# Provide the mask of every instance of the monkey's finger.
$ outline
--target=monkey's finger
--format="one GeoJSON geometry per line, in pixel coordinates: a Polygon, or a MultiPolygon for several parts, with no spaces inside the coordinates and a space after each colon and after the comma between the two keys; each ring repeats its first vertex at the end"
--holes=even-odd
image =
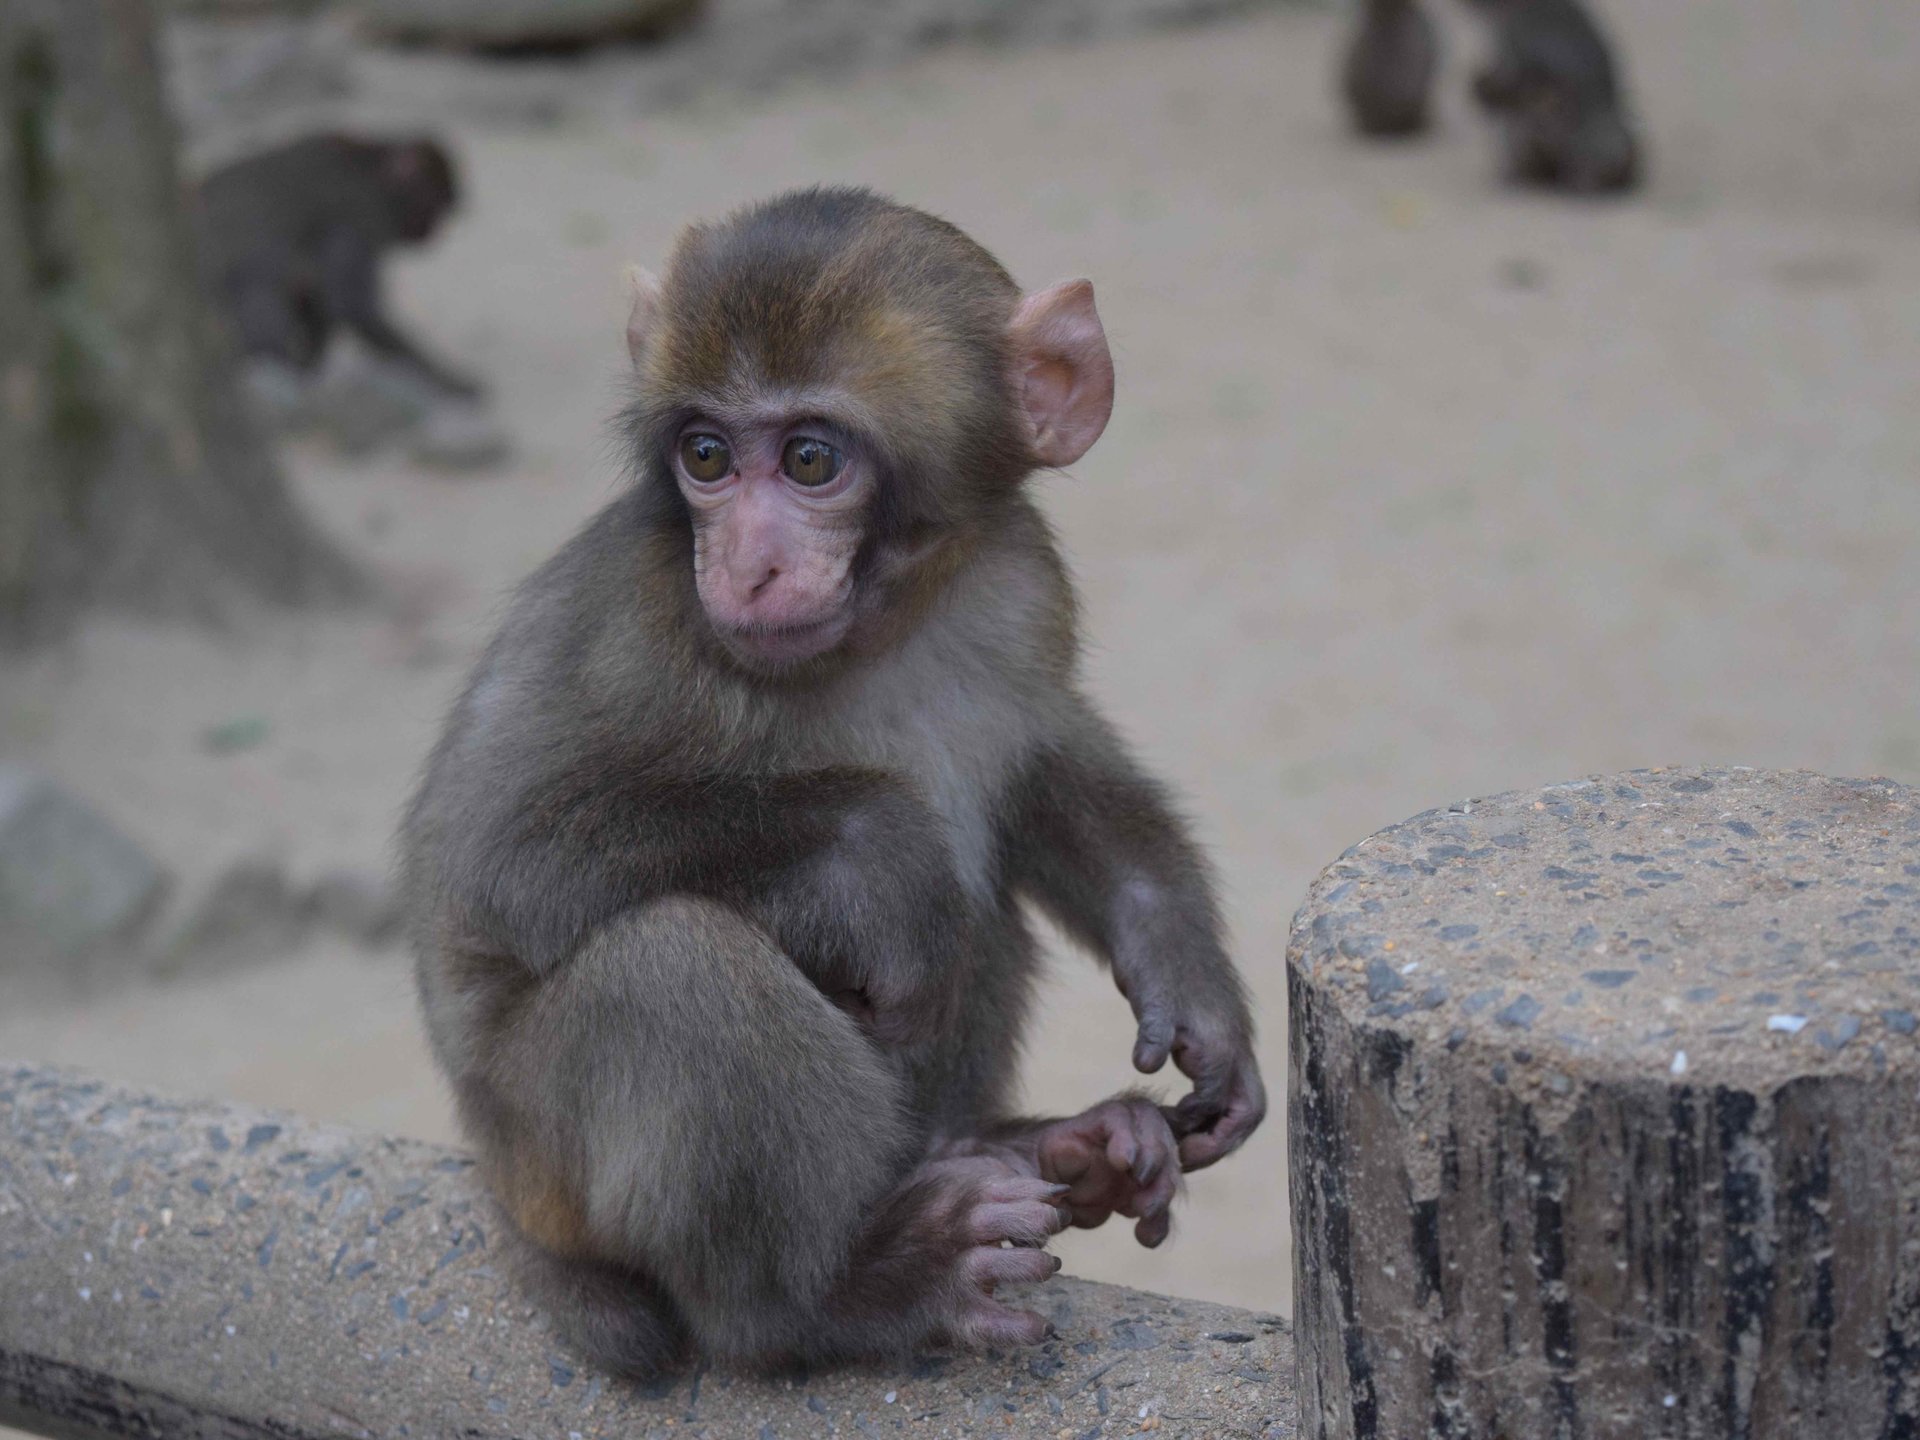
{"type": "Polygon", "coordinates": [[[1142,1105],[1130,1110],[1130,1119],[1135,1132],[1137,1153],[1132,1169],[1132,1176],[1137,1186],[1151,1186],[1164,1169],[1169,1156],[1176,1153],[1174,1137],[1157,1107],[1142,1105]]]}
{"type": "Polygon", "coordinates": [[[1059,1258],[1043,1250],[1018,1248],[1008,1249],[995,1246],[982,1246],[967,1250],[960,1263],[961,1277],[968,1285],[990,1292],[1001,1284],[1039,1283],[1057,1273],[1062,1263],[1059,1258]]]}
{"type": "Polygon", "coordinates": [[[1161,1176],[1153,1185],[1136,1197],[1136,1209],[1132,1212],[1138,1217],[1135,1227],[1136,1241],[1146,1248],[1157,1248],[1169,1235],[1172,1222],[1172,1206],[1177,1190],[1177,1180],[1174,1172],[1170,1171],[1161,1176]]]}
{"type": "Polygon", "coordinates": [[[1212,1129],[1229,1110],[1231,1101],[1224,1084],[1211,1084],[1203,1082],[1174,1106],[1174,1118],[1170,1123],[1174,1133],[1182,1138],[1212,1129]]]}
{"type": "Polygon", "coordinates": [[[1081,1181],[1095,1165],[1097,1155],[1080,1136],[1070,1133],[1058,1133],[1045,1138],[1040,1151],[1040,1171],[1045,1178],[1071,1186],[1081,1181]]]}
{"type": "Polygon", "coordinates": [[[1108,1163],[1117,1174],[1125,1175],[1131,1172],[1139,1156],[1139,1143],[1126,1120],[1122,1119],[1113,1125],[1108,1137],[1105,1152],[1108,1163]]]}
{"type": "Polygon", "coordinates": [[[1170,1210],[1163,1209],[1155,1213],[1141,1218],[1135,1225],[1135,1233],[1137,1242],[1147,1248],[1156,1248],[1163,1243],[1170,1233],[1172,1220],[1170,1210]]]}
{"type": "Polygon", "coordinates": [[[1012,1309],[994,1302],[983,1299],[968,1307],[954,1327],[955,1339],[965,1345],[982,1348],[993,1346],[1037,1345],[1049,1337],[1053,1328],[1043,1317],[1031,1311],[1012,1309]]]}
{"type": "Polygon", "coordinates": [[[1113,1212],[1110,1206],[1103,1204],[1074,1205],[1071,1210],[1072,1223],[1075,1228],[1097,1228],[1106,1222],[1113,1212]]]}
{"type": "Polygon", "coordinates": [[[1189,1118],[1178,1105],[1160,1105],[1156,1107],[1176,1140],[1184,1138],[1196,1128],[1189,1118]]]}
{"type": "Polygon", "coordinates": [[[1141,1022],[1132,1058],[1135,1068],[1143,1073],[1155,1073],[1163,1067],[1172,1053],[1177,1031],[1171,1022],[1150,1017],[1141,1022]]]}
{"type": "Polygon", "coordinates": [[[1116,1203],[1119,1211],[1130,1218],[1141,1219],[1169,1209],[1178,1194],[1180,1171],[1175,1167],[1164,1167],[1150,1183],[1134,1187],[1116,1203]]]}
{"type": "Polygon", "coordinates": [[[1189,1135],[1179,1143],[1182,1169],[1192,1171],[1211,1165],[1234,1151],[1254,1132],[1266,1114],[1266,1101],[1264,1088],[1256,1075],[1243,1076],[1237,1084],[1234,1098],[1224,1114],[1210,1128],[1189,1135]]]}
{"type": "Polygon", "coordinates": [[[1017,1245],[1039,1246],[1067,1227],[1070,1221],[1070,1212],[1053,1204],[1031,1202],[993,1203],[977,1206],[968,1214],[967,1237],[973,1244],[990,1245],[1005,1240],[1017,1245]]]}
{"type": "Polygon", "coordinates": [[[977,1192],[981,1200],[1012,1203],[1033,1202],[1056,1205],[1063,1203],[1071,1188],[1068,1184],[1050,1181],[1014,1172],[988,1180],[977,1192]]]}

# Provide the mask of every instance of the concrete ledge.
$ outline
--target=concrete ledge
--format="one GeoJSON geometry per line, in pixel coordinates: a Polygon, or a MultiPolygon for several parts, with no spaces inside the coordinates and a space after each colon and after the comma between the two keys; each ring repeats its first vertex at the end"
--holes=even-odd
{"type": "Polygon", "coordinates": [[[1030,1296],[1061,1333],[1041,1349],[985,1357],[926,1356],[908,1365],[771,1382],[706,1371],[640,1388],[587,1371],[556,1343],[545,1320],[514,1290],[491,1241],[497,1222],[465,1156],[441,1149],[224,1105],[171,1103],[50,1071],[0,1065],[0,1420],[57,1436],[278,1437],[709,1437],[1022,1435],[1086,1437],[1157,1431],[1164,1435],[1295,1437],[1292,1336],[1279,1318],[1060,1278],[1030,1296]]]}

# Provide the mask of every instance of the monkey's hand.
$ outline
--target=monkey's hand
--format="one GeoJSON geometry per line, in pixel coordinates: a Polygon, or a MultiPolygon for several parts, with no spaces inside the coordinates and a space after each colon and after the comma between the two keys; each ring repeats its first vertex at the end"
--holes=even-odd
{"type": "MultiPolygon", "coordinates": [[[[918,1223],[904,1227],[897,1243],[906,1255],[933,1256],[946,1272],[935,1281],[942,1315],[937,1329],[955,1343],[971,1346],[1039,1343],[1048,1334],[1048,1323],[1036,1312],[1011,1308],[994,1297],[1000,1285],[1036,1283],[1053,1276],[1061,1262],[1042,1247],[1070,1223],[1065,1200],[1068,1187],[1032,1176],[999,1158],[983,1154],[929,1161],[909,1176],[902,1189],[917,1193],[918,1223]]],[[[886,1269],[885,1255],[873,1257],[886,1269]]]]}
{"type": "Polygon", "coordinates": [[[1157,1247],[1170,1232],[1172,1203],[1179,1183],[1180,1159],[1176,1137],[1157,1105],[1144,1097],[1124,1095],[1099,1103],[1080,1115],[1048,1124],[1033,1137],[1039,1177],[1068,1186],[1065,1200],[1075,1225],[1091,1229],[1117,1213],[1136,1220],[1135,1237],[1144,1247],[1157,1247]]]}
{"type": "Polygon", "coordinates": [[[1147,1007],[1142,1014],[1132,1062],[1139,1071],[1150,1074],[1162,1069],[1170,1055],[1179,1070],[1194,1082],[1194,1091],[1163,1112],[1178,1142],[1182,1170],[1198,1170],[1219,1161],[1243,1144],[1265,1117],[1268,1100],[1246,1024],[1222,1016],[1181,1014],[1172,1004],[1147,1007]]]}

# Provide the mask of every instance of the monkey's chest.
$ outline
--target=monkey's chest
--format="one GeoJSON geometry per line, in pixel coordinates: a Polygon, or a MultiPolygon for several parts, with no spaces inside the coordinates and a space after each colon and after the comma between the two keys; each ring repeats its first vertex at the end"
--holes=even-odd
{"type": "Polygon", "coordinates": [[[1017,708],[955,687],[935,686],[919,694],[884,696],[862,738],[866,763],[896,775],[925,802],[951,853],[957,881],[976,904],[990,905],[999,887],[1000,822],[1006,796],[1031,746],[1031,726],[1017,708]]]}

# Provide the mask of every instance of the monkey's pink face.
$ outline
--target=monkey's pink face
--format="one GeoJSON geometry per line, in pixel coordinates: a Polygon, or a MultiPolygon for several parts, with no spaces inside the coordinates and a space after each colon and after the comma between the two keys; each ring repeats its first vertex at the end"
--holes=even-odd
{"type": "Polygon", "coordinates": [[[779,420],[732,425],[702,417],[683,427],[672,456],[673,470],[693,516],[695,577],[702,606],[717,637],[738,659],[760,667],[783,668],[826,653],[842,643],[853,621],[852,564],[862,538],[871,474],[852,443],[829,437],[828,426],[779,420]]]}

